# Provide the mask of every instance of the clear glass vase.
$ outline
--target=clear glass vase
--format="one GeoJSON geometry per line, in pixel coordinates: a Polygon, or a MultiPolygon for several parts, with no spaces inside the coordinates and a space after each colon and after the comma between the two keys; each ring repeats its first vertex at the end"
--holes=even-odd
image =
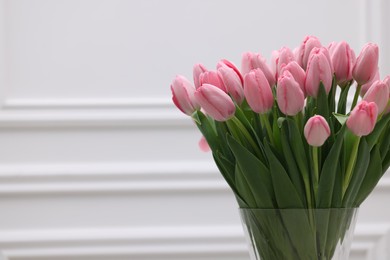
{"type": "Polygon", "coordinates": [[[349,256],[350,247],[356,222],[358,208],[341,208],[319,209],[256,209],[240,208],[240,214],[247,241],[249,245],[251,258],[253,260],[332,260],[347,260],[349,256]]]}

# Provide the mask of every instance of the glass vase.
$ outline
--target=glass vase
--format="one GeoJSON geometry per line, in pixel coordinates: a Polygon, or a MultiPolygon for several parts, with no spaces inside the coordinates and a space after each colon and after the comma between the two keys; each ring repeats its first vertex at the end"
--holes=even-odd
{"type": "Polygon", "coordinates": [[[358,208],[341,208],[319,209],[258,209],[240,208],[240,214],[246,238],[249,245],[251,260],[332,260],[347,260],[349,256],[350,248],[357,216],[358,208]]]}

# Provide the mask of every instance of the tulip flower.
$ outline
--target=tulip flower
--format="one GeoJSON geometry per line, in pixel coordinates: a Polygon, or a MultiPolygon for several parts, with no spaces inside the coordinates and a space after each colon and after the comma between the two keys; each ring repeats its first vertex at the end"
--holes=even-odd
{"type": "Polygon", "coordinates": [[[379,51],[377,44],[369,43],[364,46],[364,47],[357,58],[353,68],[352,74],[354,78],[360,86],[368,82],[375,76],[378,67],[379,51]]]}
{"type": "Polygon", "coordinates": [[[267,64],[266,61],[260,54],[248,52],[243,54],[242,59],[242,66],[241,70],[243,75],[246,76],[244,75],[250,72],[250,71],[258,68],[261,69],[268,81],[271,87],[275,85],[275,75],[267,64]]]}
{"type": "Polygon", "coordinates": [[[345,41],[335,43],[331,43],[329,47],[328,47],[330,54],[331,61],[333,65],[334,71],[336,78],[338,84],[342,87],[346,85],[346,83],[352,80],[352,70],[356,59],[354,51],[350,47],[345,41]]]}
{"type": "Polygon", "coordinates": [[[378,113],[380,114],[383,112],[387,105],[389,98],[389,89],[386,83],[378,80],[374,82],[370,88],[364,96],[363,99],[364,100],[368,102],[375,102],[375,103],[378,107],[378,113]]]}
{"type": "Polygon", "coordinates": [[[239,77],[235,71],[229,67],[225,66],[218,68],[218,74],[222,80],[225,86],[227,91],[232,97],[236,102],[237,104],[241,104],[243,102],[244,98],[244,91],[243,86],[239,77]]]}
{"type": "Polygon", "coordinates": [[[204,152],[209,152],[211,150],[209,144],[208,145],[207,141],[204,136],[202,136],[198,143],[200,150],[204,152]]]}
{"type": "Polygon", "coordinates": [[[244,93],[247,101],[252,110],[257,113],[264,114],[272,108],[274,99],[272,91],[268,81],[266,77],[261,69],[255,69],[248,73],[244,77],[244,93]]]}
{"type": "Polygon", "coordinates": [[[217,71],[207,71],[203,73],[201,73],[199,79],[200,85],[207,84],[213,85],[219,88],[225,92],[227,92],[223,82],[219,75],[218,75],[217,71]]]}
{"type": "Polygon", "coordinates": [[[389,100],[384,112],[384,114],[388,114],[390,111],[390,103],[389,105],[390,97],[390,75],[389,75],[387,76],[386,76],[384,80],[382,81],[386,84],[389,89],[389,100]]]}
{"type": "Polygon", "coordinates": [[[315,115],[308,120],[304,128],[304,134],[307,141],[309,145],[316,147],[318,147],[322,146],[331,133],[330,128],[325,118],[319,115],[315,115]]]}
{"type": "Polygon", "coordinates": [[[308,63],[310,54],[313,48],[318,48],[322,47],[322,46],[318,38],[314,36],[306,36],[302,43],[301,44],[297,52],[297,56],[296,59],[299,65],[306,70],[308,63]]]}
{"type": "Polygon", "coordinates": [[[276,72],[275,74],[277,79],[281,74],[281,68],[290,62],[295,60],[293,52],[289,48],[285,47],[282,47],[278,52],[278,56],[275,61],[276,65],[276,72]]]}
{"type": "Polygon", "coordinates": [[[371,80],[370,78],[370,81],[362,85],[361,88],[359,95],[363,97],[370,88],[375,81],[380,80],[380,77],[379,68],[377,68],[375,75],[371,80]]]}
{"type": "Polygon", "coordinates": [[[277,50],[273,50],[271,54],[270,67],[272,74],[275,75],[276,80],[278,78],[277,73],[277,65],[279,57],[279,51],[277,50]]]}
{"type": "Polygon", "coordinates": [[[286,70],[283,75],[279,78],[276,92],[277,96],[277,101],[280,111],[286,115],[294,116],[299,113],[303,109],[304,105],[304,101],[305,97],[299,85],[295,80],[291,73],[286,70]]]}
{"type": "Polygon", "coordinates": [[[349,117],[346,122],[348,129],[357,136],[362,137],[360,136],[365,136],[371,133],[374,129],[378,114],[378,109],[377,105],[373,102],[368,102],[363,100],[352,110],[349,117]]]}
{"type": "Polygon", "coordinates": [[[195,64],[193,68],[193,77],[195,88],[199,88],[201,86],[200,81],[200,75],[205,72],[207,71],[206,67],[203,65],[199,63],[197,64],[195,64]]]}
{"type": "Polygon", "coordinates": [[[390,90],[390,75],[389,75],[385,77],[383,81],[389,88],[390,90]]]}
{"type": "Polygon", "coordinates": [[[222,67],[228,67],[234,70],[234,71],[238,76],[240,79],[242,85],[243,83],[243,77],[240,72],[238,68],[231,62],[225,59],[223,59],[217,63],[217,70],[222,67]]]}
{"type": "Polygon", "coordinates": [[[172,99],[177,108],[178,108],[184,113],[190,116],[191,116],[193,112],[200,108],[199,107],[199,106],[195,100],[194,93],[195,93],[195,89],[191,83],[184,77],[179,75],[174,79],[171,85],[172,96],[173,95],[172,99]]]}
{"type": "Polygon", "coordinates": [[[213,85],[209,84],[204,84],[196,90],[194,95],[196,101],[204,110],[207,114],[217,121],[225,121],[229,119],[234,116],[235,110],[235,106],[231,98],[224,91],[217,87],[213,85]]]}
{"type": "Polygon", "coordinates": [[[295,80],[299,85],[304,95],[306,95],[304,86],[305,84],[306,73],[305,72],[299,65],[296,61],[291,61],[293,62],[289,62],[288,64],[281,67],[280,75],[283,75],[284,72],[287,71],[291,73],[295,80]]]}
{"type": "Polygon", "coordinates": [[[308,63],[306,73],[305,86],[305,90],[306,94],[315,98],[317,97],[320,85],[320,82],[322,82],[325,88],[327,95],[330,91],[332,86],[332,68],[329,62],[328,55],[329,55],[327,49],[323,48],[314,48],[311,52],[308,63]]]}

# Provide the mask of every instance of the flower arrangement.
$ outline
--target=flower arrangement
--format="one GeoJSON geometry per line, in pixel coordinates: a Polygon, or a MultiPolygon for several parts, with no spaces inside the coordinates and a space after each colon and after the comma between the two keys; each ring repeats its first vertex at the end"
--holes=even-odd
{"type": "MultiPolygon", "coordinates": [[[[367,43],[357,57],[347,42],[334,42],[324,48],[317,37],[307,36],[295,51],[285,47],[272,53],[272,60],[270,66],[260,54],[248,52],[242,55],[241,71],[228,60],[220,60],[216,70],[208,70],[201,64],[196,64],[193,69],[194,85],[182,76],[176,76],[171,85],[174,104],[184,113],[192,117],[207,142],[219,170],[234,193],[241,208],[281,209],[350,208],[358,207],[367,198],[390,165],[390,112],[389,97],[390,75],[381,81],[378,69],[379,50],[377,44],[367,43]],[[354,90],[352,103],[348,103],[348,95],[354,90]]],[[[263,259],[290,259],[275,255],[267,257],[263,259]]],[[[309,217],[309,225],[315,229],[314,216],[309,217]]],[[[330,243],[329,250],[333,250],[336,243],[330,243]]],[[[339,234],[334,236],[336,240],[340,238],[339,234]]],[[[306,258],[301,255],[299,259],[315,259],[306,258]]]]}

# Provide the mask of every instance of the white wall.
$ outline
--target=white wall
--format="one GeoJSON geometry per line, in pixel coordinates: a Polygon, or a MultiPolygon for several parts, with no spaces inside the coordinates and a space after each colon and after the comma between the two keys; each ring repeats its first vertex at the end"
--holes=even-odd
{"type": "MultiPolygon", "coordinates": [[[[191,77],[192,64],[202,62],[211,69],[221,57],[238,63],[243,51],[260,51],[268,56],[272,49],[278,49],[284,45],[297,46],[306,34],[315,34],[325,43],[346,39],[358,53],[365,42],[373,40],[381,45],[381,73],[390,74],[390,35],[388,31],[389,19],[386,15],[389,5],[386,0],[307,1],[237,1],[215,0],[211,1],[155,0],[0,0],[0,96],[2,107],[0,114],[0,247],[8,260],[87,259],[105,260],[134,259],[236,260],[248,259],[235,201],[216,169],[209,154],[201,153],[196,145],[200,135],[187,117],[180,114],[171,104],[169,84],[177,73],[191,77]]],[[[390,212],[386,206],[389,202],[390,179],[386,176],[378,188],[361,209],[353,251],[353,260],[390,259],[386,247],[390,232],[390,212]]]]}

